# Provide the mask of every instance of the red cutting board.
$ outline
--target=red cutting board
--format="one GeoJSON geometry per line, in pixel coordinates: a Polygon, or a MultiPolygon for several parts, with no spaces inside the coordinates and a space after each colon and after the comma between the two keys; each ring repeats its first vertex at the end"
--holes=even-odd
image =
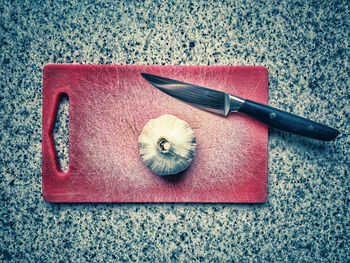
{"type": "Polygon", "coordinates": [[[149,84],[139,73],[144,72],[208,87],[267,104],[268,94],[268,73],[266,67],[256,66],[152,66],[130,65],[46,65],[43,71],[42,169],[42,188],[44,200],[51,202],[226,202],[261,203],[267,200],[267,157],[268,128],[258,122],[238,113],[224,117],[198,109],[166,95],[149,84]],[[154,174],[145,166],[139,156],[138,137],[144,126],[150,119],[158,117],[164,114],[172,114],[187,122],[195,132],[197,143],[196,156],[188,169],[177,176],[160,177],[154,174]],[[69,172],[63,173],[59,169],[52,133],[59,99],[62,92],[69,96],[69,172]]]}

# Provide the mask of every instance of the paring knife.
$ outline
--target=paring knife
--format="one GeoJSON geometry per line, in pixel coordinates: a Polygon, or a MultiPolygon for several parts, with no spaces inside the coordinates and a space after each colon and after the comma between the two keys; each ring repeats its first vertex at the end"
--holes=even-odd
{"type": "Polygon", "coordinates": [[[232,112],[238,112],[249,116],[273,128],[289,132],[310,138],[327,141],[331,141],[338,136],[339,131],[335,129],[326,126],[304,118],[269,106],[245,99],[219,91],[171,79],[145,73],[140,73],[144,78],[154,86],[165,93],[184,102],[207,111],[226,116],[232,112]]]}

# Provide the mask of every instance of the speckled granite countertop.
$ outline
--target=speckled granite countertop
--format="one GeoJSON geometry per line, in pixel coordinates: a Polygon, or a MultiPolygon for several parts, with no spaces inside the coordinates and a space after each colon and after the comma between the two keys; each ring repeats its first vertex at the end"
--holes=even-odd
{"type": "Polygon", "coordinates": [[[98,262],[112,261],[209,262],[350,262],[349,193],[349,120],[350,116],[349,73],[349,1],[238,1],[234,3],[207,3],[182,0],[172,4],[152,1],[123,3],[119,1],[101,1],[91,4],[84,1],[2,1],[0,5],[0,57],[1,67],[0,126],[1,130],[0,173],[1,206],[0,211],[0,262],[98,262]],[[269,130],[269,196],[267,202],[259,205],[194,204],[51,204],[43,201],[41,193],[41,95],[42,67],[50,63],[107,64],[230,65],[265,65],[269,71],[269,104],[321,122],[340,130],[341,134],[335,141],[327,143],[307,139],[273,130],[269,130]]]}

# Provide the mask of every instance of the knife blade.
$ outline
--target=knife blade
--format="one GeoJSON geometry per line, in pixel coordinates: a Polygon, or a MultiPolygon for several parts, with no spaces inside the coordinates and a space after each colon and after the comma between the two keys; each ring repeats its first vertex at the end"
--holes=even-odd
{"type": "Polygon", "coordinates": [[[319,140],[330,141],[334,139],[339,135],[339,131],[330,127],[324,125],[273,107],[246,99],[241,98],[224,92],[172,79],[146,73],[140,73],[148,82],[161,91],[169,95],[186,103],[204,110],[215,113],[220,115],[227,116],[232,112],[239,112],[255,119],[272,128],[289,132],[306,137],[319,140]]]}

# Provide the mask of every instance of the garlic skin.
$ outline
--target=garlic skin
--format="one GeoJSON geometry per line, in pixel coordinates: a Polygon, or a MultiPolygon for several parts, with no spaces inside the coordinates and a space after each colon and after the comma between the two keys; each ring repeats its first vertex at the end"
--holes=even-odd
{"type": "Polygon", "coordinates": [[[138,143],[141,157],[147,167],[148,167],[155,173],[159,175],[174,175],[188,168],[195,156],[196,143],[196,139],[193,131],[186,122],[180,119],[175,116],[166,114],[154,119],[149,120],[143,129],[138,139],[138,143]]]}

